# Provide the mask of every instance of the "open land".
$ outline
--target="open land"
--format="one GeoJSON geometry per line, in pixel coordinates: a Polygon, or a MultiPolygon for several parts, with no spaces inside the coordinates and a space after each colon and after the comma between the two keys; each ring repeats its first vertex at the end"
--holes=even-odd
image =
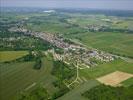
{"type": "Polygon", "coordinates": [[[114,72],[101,77],[97,78],[98,81],[102,83],[107,85],[116,86],[121,85],[118,83],[122,83],[121,82],[130,78],[133,77],[133,74],[126,73],[124,72],[116,71],[114,72]]]}
{"type": "Polygon", "coordinates": [[[4,62],[14,60],[23,56],[27,55],[29,53],[26,51],[3,51],[1,52],[0,53],[0,62],[4,62]]]}
{"type": "MultiPolygon", "coordinates": [[[[34,93],[33,91],[39,86],[43,87],[49,95],[48,95],[47,99],[58,100],[86,100],[87,98],[83,97],[81,94],[90,89],[103,83],[109,85],[115,86],[119,84],[125,87],[133,86],[132,78],[133,72],[133,34],[133,19],[130,15],[130,17],[101,14],[91,14],[87,12],[82,15],[82,12],[74,13],[62,11],[56,11],[48,12],[41,11],[37,12],[21,13],[17,12],[7,13],[2,13],[0,21],[1,25],[0,32],[0,88],[0,95],[3,100],[20,100],[19,97],[21,97],[21,93],[25,93],[24,97],[35,99],[36,100],[34,95],[30,98],[29,93],[34,93]],[[39,68],[37,69],[33,68],[39,63],[39,68]]],[[[43,93],[37,91],[36,95],[37,94],[43,95],[43,93]]]]}

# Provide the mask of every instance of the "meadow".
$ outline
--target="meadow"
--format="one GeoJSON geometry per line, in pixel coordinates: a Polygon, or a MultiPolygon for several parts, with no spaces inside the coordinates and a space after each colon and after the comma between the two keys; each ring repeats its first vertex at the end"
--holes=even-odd
{"type": "Polygon", "coordinates": [[[57,14],[51,14],[47,16],[45,16],[45,14],[41,16],[37,16],[29,18],[30,19],[26,22],[26,26],[25,27],[31,30],[36,31],[47,32],[53,34],[51,33],[55,33],[61,35],[62,35],[67,38],[71,39],[75,39],[89,47],[97,48],[98,49],[108,52],[118,55],[122,56],[133,57],[133,36],[132,32],[126,33],[126,31],[123,31],[128,29],[132,30],[133,27],[132,26],[133,21],[131,17],[124,18],[115,16],[108,16],[100,14],[87,14],[83,15],[78,13],[70,14],[72,13],[65,13],[61,14],[59,13],[57,14]],[[104,32],[97,31],[93,32],[89,32],[88,28],[88,25],[96,26],[96,28],[99,27],[103,26],[107,27],[107,30],[105,30],[110,32],[104,32]],[[108,28],[112,30],[109,31],[108,28]],[[105,21],[108,20],[110,21],[105,21]]]}
{"type": "Polygon", "coordinates": [[[68,35],[68,38],[71,38],[76,40],[77,41],[82,43],[88,47],[88,48],[91,47],[101,50],[114,54],[122,56],[133,57],[133,35],[131,34],[124,33],[110,32],[90,32],[86,33],[73,35],[68,35]]]}
{"type": "Polygon", "coordinates": [[[53,93],[58,89],[53,86],[52,82],[54,82],[56,78],[55,77],[51,75],[51,71],[53,66],[52,67],[52,62],[50,57],[44,57],[43,59],[42,57],[43,64],[41,69],[39,70],[35,70],[33,67],[35,62],[29,62],[15,63],[5,64],[1,63],[0,66],[0,70],[1,76],[0,74],[1,83],[0,81],[1,90],[0,92],[2,100],[12,100],[18,96],[20,92],[25,91],[30,91],[40,84],[44,86],[48,91],[51,95],[53,93]]]}
{"type": "Polygon", "coordinates": [[[95,67],[88,69],[81,69],[80,71],[80,75],[81,75],[88,79],[93,79],[97,78],[101,76],[103,76],[112,72],[116,71],[120,71],[129,73],[133,74],[133,68],[132,63],[129,63],[124,61],[120,59],[118,59],[111,62],[102,64],[101,64],[96,67],[95,67]]]}
{"type": "Polygon", "coordinates": [[[133,85],[133,78],[130,78],[126,80],[120,83],[126,87],[130,87],[129,86],[133,85]]]}
{"type": "MultiPolygon", "coordinates": [[[[129,63],[124,61],[120,59],[117,59],[117,60],[107,63],[101,64],[96,67],[94,67],[87,69],[88,68],[84,69],[80,69],[79,72],[79,77],[84,77],[88,80],[87,81],[82,83],[74,89],[69,92],[57,100],[69,100],[67,99],[72,100],[88,100],[88,99],[83,97],[82,95],[81,97],[81,94],[88,90],[89,90],[94,87],[101,84],[102,83],[100,83],[95,79],[97,78],[105,75],[116,71],[120,71],[129,73],[133,74],[133,68],[132,63],[129,63]]],[[[127,80],[122,82],[121,84],[125,87],[127,87],[133,85],[132,80],[132,78],[128,79],[127,80]]]]}
{"type": "Polygon", "coordinates": [[[5,62],[14,60],[23,56],[27,55],[29,53],[26,51],[0,51],[0,62],[5,62]]]}
{"type": "MultiPolygon", "coordinates": [[[[70,13],[56,13],[58,12],[50,14],[44,13],[8,13],[10,14],[5,13],[0,20],[1,23],[7,24],[12,26],[12,23],[17,23],[25,20],[23,28],[26,28],[33,31],[46,32],[53,34],[57,34],[72,40],[83,44],[89,48],[93,48],[104,51],[121,56],[130,57],[132,62],[133,54],[133,34],[131,33],[111,31],[113,32],[101,32],[99,31],[91,32],[87,29],[88,25],[92,25],[96,26],[103,25],[111,27],[113,29],[132,29],[133,19],[128,17],[107,16],[100,14],[92,14],[70,13]],[[109,19],[111,21],[105,21],[109,19]]],[[[61,88],[57,88],[64,86],[64,82],[63,85],[58,78],[60,76],[59,72],[61,72],[59,68],[63,66],[59,67],[57,63],[54,67],[52,56],[48,56],[50,55],[41,57],[42,65],[41,69],[37,70],[34,69],[35,61],[19,62],[3,63],[8,62],[22,57],[28,54],[28,51],[32,49],[37,50],[42,50],[44,51],[52,48],[52,45],[40,39],[28,36],[22,36],[24,37],[20,40],[13,42],[11,47],[7,48],[5,44],[7,44],[12,42],[8,41],[8,43],[5,42],[5,39],[0,38],[2,42],[1,43],[0,60],[0,89],[0,95],[3,100],[11,100],[16,99],[20,92],[25,91],[30,92],[34,89],[41,84],[48,92],[52,97],[54,93],[58,92],[57,97],[61,95],[59,94],[65,91],[61,88]],[[14,48],[21,46],[21,48],[17,48],[18,51],[6,51],[9,50],[14,50],[14,48]],[[54,68],[57,72],[52,75],[51,73],[54,68]],[[57,86],[54,86],[53,82],[55,82],[57,86]],[[58,82],[61,84],[58,87],[58,82]],[[27,51],[21,51],[26,49],[27,51]]],[[[87,90],[100,84],[96,79],[97,78],[116,71],[120,71],[133,74],[133,63],[127,62],[121,59],[115,59],[114,61],[106,63],[100,64],[98,66],[84,69],[79,69],[79,76],[80,78],[84,77],[87,80],[82,83],[78,84],[75,88],[71,90],[63,96],[58,99],[61,100],[87,100],[80,95],[87,90]]],[[[132,78],[121,83],[122,85],[127,87],[133,85],[132,78]]],[[[6,33],[0,35],[7,39],[14,36],[9,33],[5,34],[6,33]]],[[[66,69],[66,65],[64,69],[64,74],[68,73],[72,74],[66,69]]],[[[20,35],[19,32],[15,34],[20,35]]],[[[60,66],[64,64],[59,64],[60,66]]],[[[8,27],[5,28],[8,29],[8,27]]],[[[67,66],[70,67],[72,66],[67,66]]]]}

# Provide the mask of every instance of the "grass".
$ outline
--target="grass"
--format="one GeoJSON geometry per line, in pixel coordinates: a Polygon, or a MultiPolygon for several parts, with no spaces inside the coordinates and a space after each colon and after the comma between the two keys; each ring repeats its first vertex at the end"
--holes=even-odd
{"type": "Polygon", "coordinates": [[[69,33],[78,33],[86,31],[85,30],[79,27],[72,27],[68,24],[59,22],[55,23],[51,23],[49,22],[47,23],[43,22],[45,23],[40,23],[39,25],[31,23],[28,23],[26,27],[27,28],[34,31],[38,31],[52,33],[66,34],[69,33]]]}
{"type": "MultiPolygon", "coordinates": [[[[5,64],[1,64],[0,69],[1,73],[0,78],[1,80],[0,84],[1,88],[0,93],[2,99],[0,100],[11,100],[18,95],[16,95],[16,94],[30,86],[34,83],[36,83],[36,85],[40,84],[44,85],[50,94],[51,94],[57,90],[52,84],[53,81],[55,81],[55,77],[51,75],[52,65],[52,61],[51,59],[47,59],[47,57],[45,57],[41,60],[43,61],[43,65],[41,69],[39,70],[37,70],[33,69],[34,63],[36,62],[31,62],[17,63],[5,64]]],[[[32,87],[32,88],[27,91],[29,91],[35,87],[32,87]]]]}
{"type": "MultiPolygon", "coordinates": [[[[98,16],[94,15],[89,17],[86,17],[89,15],[77,14],[72,14],[70,19],[64,18],[65,16],[62,17],[54,15],[40,14],[33,14],[29,13],[31,14],[19,15],[18,13],[16,17],[14,17],[14,14],[10,15],[10,14],[6,15],[8,20],[9,19],[10,19],[9,23],[10,22],[22,19],[29,16],[29,20],[27,21],[27,25],[25,25],[25,27],[34,31],[40,31],[54,33],[58,33],[62,34],[67,33],[69,38],[76,39],[84,44],[89,47],[93,47],[102,50],[116,54],[118,54],[133,57],[133,35],[131,34],[122,33],[110,32],[106,32],[84,33],[84,31],[83,27],[85,27],[89,24],[96,24],[100,25],[101,23],[105,25],[109,23],[105,22],[99,20],[107,17],[102,15],[98,16]],[[63,18],[69,22],[62,22],[59,20],[63,18]],[[72,26],[72,24],[80,25],[78,27],[76,26],[72,26]]],[[[30,86],[34,83],[39,84],[43,84],[50,94],[54,93],[57,89],[52,85],[52,83],[56,78],[50,74],[53,66],[51,57],[45,57],[41,60],[43,60],[43,67],[39,70],[34,70],[33,67],[35,62],[12,63],[10,64],[0,64],[0,97],[4,100],[12,100],[16,94],[30,86]]],[[[82,84],[68,93],[63,96],[64,97],[59,98],[59,100],[84,100],[83,96],[82,98],[80,94],[89,89],[99,84],[96,80],[91,80],[109,73],[113,72],[117,70],[133,74],[133,68],[132,63],[129,63],[124,61],[120,59],[107,63],[98,65],[99,66],[88,69],[83,69],[79,71],[80,76],[81,76],[85,77],[89,81],[82,84]]],[[[10,61],[26,55],[29,52],[23,51],[6,51],[4,52],[0,52],[0,62],[10,61]]],[[[125,22],[117,25],[109,25],[115,28],[123,28],[129,24],[129,22],[125,22]]],[[[127,80],[122,83],[126,86],[130,85],[132,83],[132,79],[128,79],[130,80],[127,80]]],[[[132,22],[130,24],[129,26],[132,26],[132,22]]]]}
{"type": "Polygon", "coordinates": [[[96,49],[104,50],[104,51],[116,54],[124,56],[128,56],[133,57],[133,35],[131,34],[122,33],[110,32],[98,32],[94,33],[91,32],[87,33],[81,34],[71,35],[67,37],[70,38],[76,39],[84,44],[89,47],[98,48],[96,49]]]}
{"type": "Polygon", "coordinates": [[[133,77],[131,78],[130,78],[121,83],[122,85],[127,87],[133,85],[133,77]]]}
{"type": "Polygon", "coordinates": [[[4,62],[14,60],[23,56],[27,55],[29,53],[26,51],[1,51],[0,54],[0,62],[4,62]]]}
{"type": "MultiPolygon", "coordinates": [[[[81,40],[79,41],[81,42],[89,47],[91,46],[111,53],[127,56],[133,57],[133,35],[131,34],[122,33],[110,32],[104,32],[86,33],[86,34],[83,32],[88,31],[82,27],[86,27],[88,24],[95,25],[108,25],[109,27],[113,27],[119,29],[125,29],[126,26],[130,27],[128,28],[132,27],[133,19],[129,20],[128,21],[129,17],[122,19],[121,17],[111,16],[106,16],[102,14],[89,14],[73,13],[74,14],[69,13],[49,15],[44,13],[36,13],[38,14],[32,13],[30,13],[28,14],[21,15],[23,14],[17,14],[17,19],[26,18],[24,17],[29,17],[29,20],[26,21],[26,23],[25,27],[31,30],[35,31],[39,31],[53,33],[66,34],[70,35],[67,37],[75,39],[74,38],[81,40]],[[110,23],[103,20],[104,19],[110,19],[112,22],[110,23]],[[119,22],[120,20],[120,23],[116,24],[114,23],[113,22],[117,21],[119,22]],[[80,25],[78,26],[74,26],[73,24],[80,25]],[[78,33],[80,34],[77,34],[78,33]]],[[[14,15],[10,14],[12,19],[14,15]]],[[[6,17],[8,17],[10,18],[9,16],[6,17]]],[[[16,18],[15,16],[14,19],[16,18]]]]}
{"type": "Polygon", "coordinates": [[[118,70],[119,71],[125,72],[133,74],[133,67],[132,63],[129,63],[124,61],[120,59],[116,60],[115,60],[111,62],[102,64],[97,66],[98,67],[94,67],[89,69],[84,69],[80,70],[80,75],[83,76],[88,79],[93,79],[97,78],[101,76],[103,76],[110,73],[118,70]]]}

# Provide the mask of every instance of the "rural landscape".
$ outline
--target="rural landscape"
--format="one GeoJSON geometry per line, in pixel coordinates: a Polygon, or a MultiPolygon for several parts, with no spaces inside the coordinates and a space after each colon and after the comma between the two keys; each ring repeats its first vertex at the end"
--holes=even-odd
{"type": "Polygon", "coordinates": [[[49,8],[38,8],[34,7],[30,8],[24,7],[1,7],[0,14],[0,100],[133,100],[133,10],[114,10],[82,9],[66,8],[62,9],[56,8],[53,9],[49,8]]]}

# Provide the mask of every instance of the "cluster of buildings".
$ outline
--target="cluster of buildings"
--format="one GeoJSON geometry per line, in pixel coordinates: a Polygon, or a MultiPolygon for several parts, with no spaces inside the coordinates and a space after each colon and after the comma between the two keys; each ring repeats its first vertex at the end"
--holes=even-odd
{"type": "Polygon", "coordinates": [[[109,27],[106,25],[99,25],[93,24],[95,25],[89,24],[91,25],[87,25],[87,29],[90,31],[99,31],[107,29],[109,27]]]}
{"type": "Polygon", "coordinates": [[[39,32],[35,32],[29,31],[25,29],[18,29],[14,31],[18,31],[18,30],[25,33],[25,34],[34,36],[42,39],[54,45],[59,48],[61,48],[65,51],[64,52],[63,54],[59,54],[55,53],[54,49],[47,51],[52,53],[55,60],[62,60],[66,62],[73,62],[73,63],[77,61],[78,61],[78,63],[82,65],[83,64],[87,66],[91,66],[96,65],[96,61],[104,62],[108,62],[114,60],[114,56],[113,58],[112,55],[106,53],[101,51],[99,51],[95,49],[88,49],[83,46],[82,46],[78,44],[73,44],[65,42],[63,38],[58,36],[54,34],[39,32]],[[92,58],[96,60],[95,61],[93,60],[94,61],[91,60],[92,58]]]}
{"type": "Polygon", "coordinates": [[[93,66],[96,66],[97,65],[97,61],[102,63],[103,62],[109,62],[115,59],[114,58],[111,54],[110,54],[100,51],[99,51],[95,49],[88,49],[84,47],[79,45],[69,44],[69,46],[66,50],[66,48],[64,48],[64,53],[62,54],[57,54],[54,50],[54,49],[47,51],[51,53],[52,53],[55,60],[61,60],[68,64],[69,62],[69,64],[72,63],[77,63],[82,66],[83,65],[89,68],[93,66]],[[94,60],[91,60],[92,59],[94,60]]]}
{"type": "Polygon", "coordinates": [[[31,35],[42,39],[56,46],[57,47],[64,49],[65,48],[69,48],[69,44],[63,41],[65,40],[63,38],[59,38],[57,35],[48,33],[38,32],[33,32],[29,30],[21,28],[12,28],[8,30],[14,32],[20,31],[18,32],[22,32],[27,35],[31,35]]]}
{"type": "Polygon", "coordinates": [[[79,65],[83,65],[83,64],[87,66],[91,66],[89,67],[97,65],[97,62],[108,62],[114,60],[114,56],[113,58],[112,55],[105,53],[100,51],[100,53],[98,50],[92,49],[90,50],[83,47],[81,48],[74,48],[76,49],[71,52],[68,52],[64,53],[64,60],[66,57],[66,60],[71,61],[78,61],[79,65]]]}

